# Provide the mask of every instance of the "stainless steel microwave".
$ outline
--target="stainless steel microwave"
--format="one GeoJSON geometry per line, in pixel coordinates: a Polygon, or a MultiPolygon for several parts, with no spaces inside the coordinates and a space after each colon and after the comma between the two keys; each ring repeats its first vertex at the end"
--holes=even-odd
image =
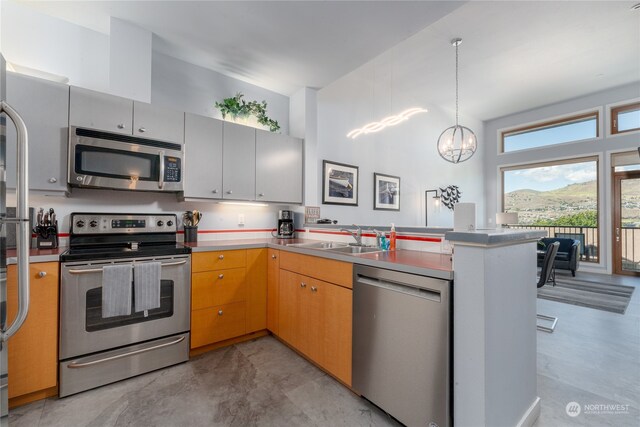
{"type": "Polygon", "coordinates": [[[77,127],[69,127],[68,169],[68,184],[77,187],[104,188],[126,190],[173,192],[183,191],[183,146],[180,144],[77,127]]]}

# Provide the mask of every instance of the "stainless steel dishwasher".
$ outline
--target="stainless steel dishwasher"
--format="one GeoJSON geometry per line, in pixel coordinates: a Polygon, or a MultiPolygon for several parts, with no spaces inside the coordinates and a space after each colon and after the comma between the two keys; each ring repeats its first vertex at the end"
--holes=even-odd
{"type": "Polygon", "coordinates": [[[443,427],[452,425],[450,406],[451,400],[450,378],[451,372],[450,281],[364,266],[354,266],[353,317],[353,389],[407,426],[443,427]]]}

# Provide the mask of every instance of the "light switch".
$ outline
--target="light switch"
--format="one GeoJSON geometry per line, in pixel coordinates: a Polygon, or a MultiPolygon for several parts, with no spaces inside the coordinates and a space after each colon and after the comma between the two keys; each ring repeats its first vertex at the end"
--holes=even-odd
{"type": "Polygon", "coordinates": [[[241,214],[238,214],[238,225],[245,225],[245,215],[243,213],[239,213],[241,214]]]}

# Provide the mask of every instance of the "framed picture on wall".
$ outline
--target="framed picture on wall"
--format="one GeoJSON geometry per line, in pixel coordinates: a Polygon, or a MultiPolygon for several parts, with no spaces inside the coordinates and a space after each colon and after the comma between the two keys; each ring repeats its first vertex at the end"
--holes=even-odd
{"type": "Polygon", "coordinates": [[[359,170],[357,166],[344,164],[323,160],[323,195],[322,204],[328,204],[358,206],[358,186],[359,170]]]}
{"type": "Polygon", "coordinates": [[[387,175],[378,173],[374,173],[374,210],[387,210],[400,211],[400,177],[387,175]]]}

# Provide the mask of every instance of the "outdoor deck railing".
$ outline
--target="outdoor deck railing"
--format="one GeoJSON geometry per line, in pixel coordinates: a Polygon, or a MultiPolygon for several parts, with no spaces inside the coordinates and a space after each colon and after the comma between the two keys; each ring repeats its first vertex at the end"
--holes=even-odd
{"type": "Polygon", "coordinates": [[[640,227],[622,227],[621,232],[622,256],[622,266],[623,270],[640,271],[640,227]]]}
{"type": "Polygon", "coordinates": [[[548,237],[557,237],[572,238],[579,241],[581,245],[580,250],[580,261],[597,263],[599,259],[599,227],[577,226],[542,226],[518,224],[516,225],[509,225],[510,228],[533,229],[546,231],[548,237]]]}

